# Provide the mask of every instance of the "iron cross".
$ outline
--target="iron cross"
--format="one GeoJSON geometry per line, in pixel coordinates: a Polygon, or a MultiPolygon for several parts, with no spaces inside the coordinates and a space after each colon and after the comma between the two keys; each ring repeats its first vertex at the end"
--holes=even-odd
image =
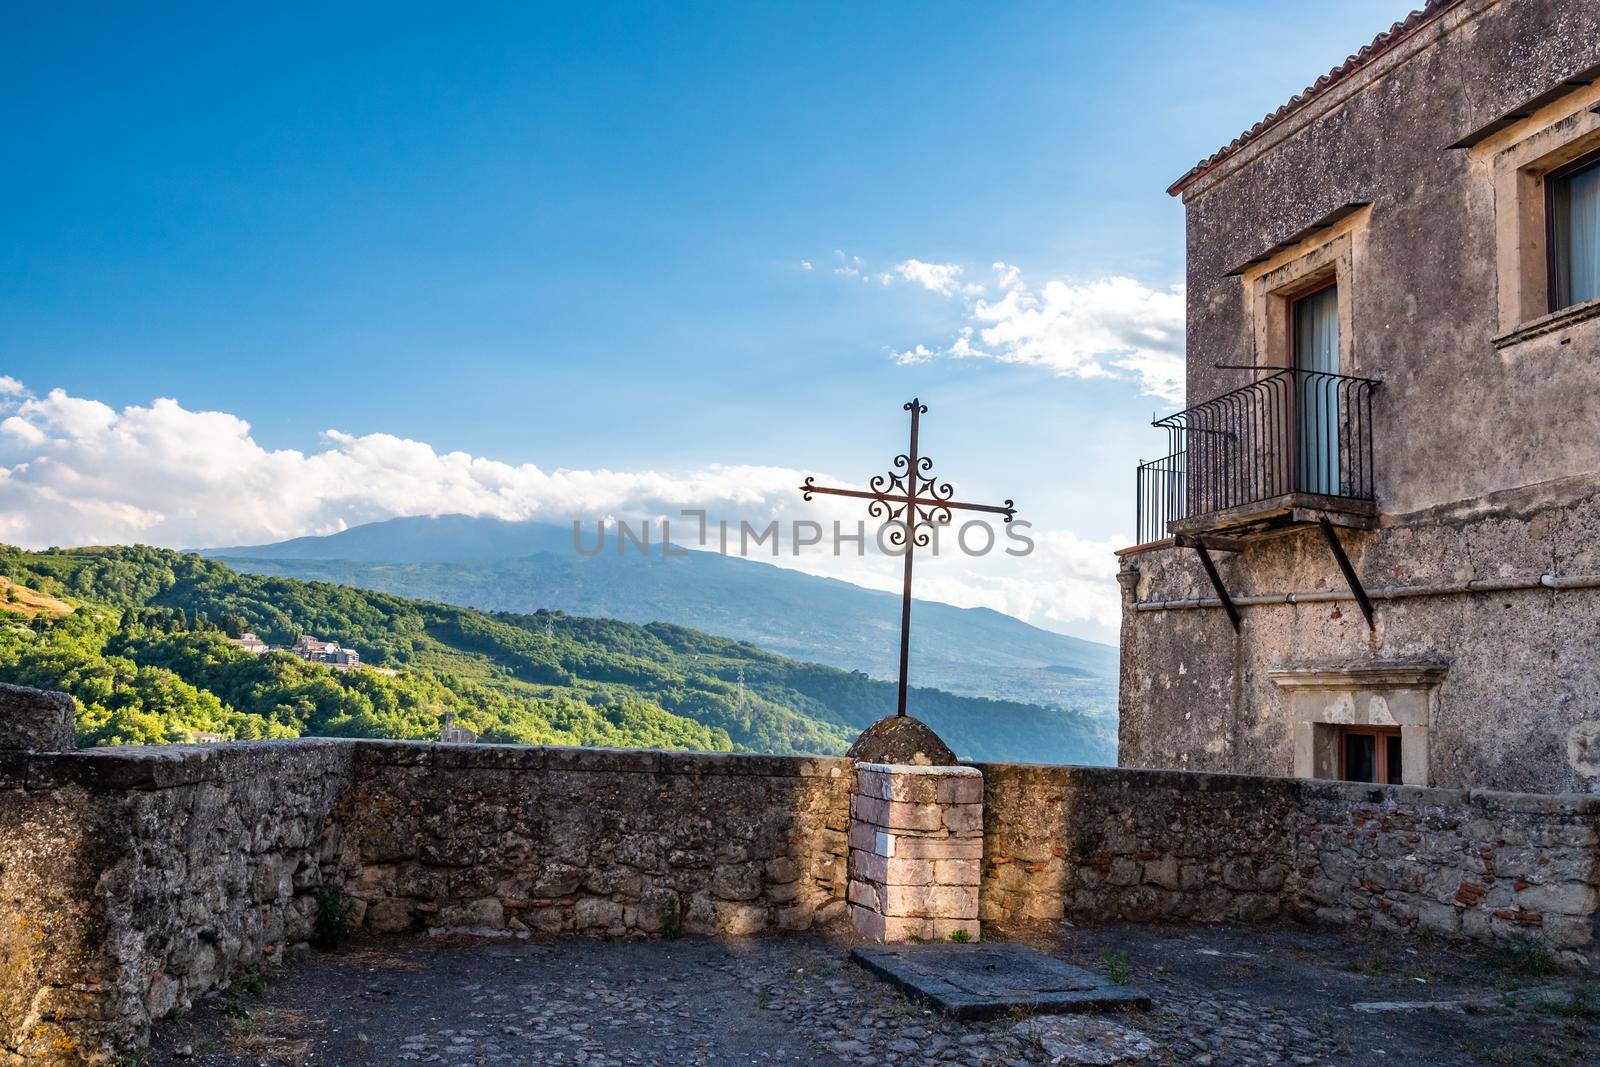
{"type": "Polygon", "coordinates": [[[904,563],[901,620],[897,716],[906,716],[910,621],[914,549],[929,546],[931,529],[951,522],[953,509],[1004,515],[1007,523],[1013,521],[1015,509],[1009,498],[1002,506],[976,504],[953,500],[954,490],[949,482],[937,483],[932,474],[933,461],[919,453],[919,419],[928,409],[915,398],[903,407],[911,416],[908,452],[895,457],[890,473],[872,477],[870,491],[818,486],[809,475],[800,489],[806,502],[816,493],[870,500],[867,513],[899,528],[890,531],[889,544],[904,547],[904,563]]]}

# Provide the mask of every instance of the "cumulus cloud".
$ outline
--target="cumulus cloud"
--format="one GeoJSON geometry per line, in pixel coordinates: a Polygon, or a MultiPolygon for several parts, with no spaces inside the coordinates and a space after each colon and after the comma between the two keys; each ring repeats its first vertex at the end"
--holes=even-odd
{"type": "Polygon", "coordinates": [[[938,353],[922,344],[919,344],[910,349],[902,351],[891,349],[887,350],[895,362],[900,365],[913,365],[931,361],[938,353]]]}
{"type": "Polygon", "coordinates": [[[814,268],[813,262],[803,259],[799,261],[799,266],[802,271],[811,272],[814,268]]]}
{"type": "Polygon", "coordinates": [[[1041,365],[1060,375],[1088,378],[1124,375],[1137,381],[1143,392],[1171,400],[1182,399],[1184,316],[1184,292],[1180,285],[1162,292],[1121,275],[1078,285],[1053,279],[1037,289],[1027,286],[1015,268],[1004,267],[1004,275],[1012,280],[1003,296],[994,301],[978,299],[970,311],[982,348],[968,351],[1006,362],[1041,365]]]}
{"type": "Polygon", "coordinates": [[[685,473],[547,470],[532,464],[513,465],[460,452],[441,452],[424,442],[382,433],[357,436],[330,429],[315,452],[265,448],[253,438],[250,425],[231,413],[189,410],[170,398],[120,409],[55,390],[42,397],[13,393],[3,406],[12,412],[0,422],[0,540],[26,546],[138,541],[175,546],[234,544],[337,531],[350,525],[402,515],[461,513],[511,519],[658,515],[687,506],[758,512],[800,483],[799,471],[758,466],[714,466],[685,473]]]}
{"type": "Polygon", "coordinates": [[[22,383],[13,377],[5,375],[0,375],[0,396],[6,396],[19,395],[25,393],[25,388],[22,383]]]}
{"type": "MultiPolygon", "coordinates": [[[[178,547],[250,544],[332,532],[397,516],[463,514],[513,520],[671,519],[674,543],[693,546],[697,524],[679,515],[683,509],[705,510],[712,528],[707,547],[717,546],[716,521],[729,520],[735,544],[741,519],[758,528],[778,519],[784,542],[776,558],[759,546],[754,553],[768,562],[884,589],[899,588],[900,560],[876,551],[869,524],[864,557],[851,548],[835,557],[825,543],[797,555],[788,539],[789,520],[807,519],[830,531],[836,519],[849,534],[864,517],[859,500],[819,496],[805,503],[796,489],[808,472],[824,484],[842,481],[824,472],[751,465],[714,465],[682,472],[545,469],[533,464],[510,464],[462,452],[442,452],[425,442],[385,433],[357,435],[328,429],[315,450],[271,449],[257,441],[248,422],[229,412],[189,410],[170,397],[119,409],[56,389],[41,398],[19,387],[0,396],[0,541],[30,547],[136,542],[178,547]]],[[[919,566],[919,596],[969,606],[987,606],[1055,629],[1077,623],[1115,628],[1117,604],[1111,543],[1081,542],[1070,533],[1034,531],[1038,551],[1020,560],[997,553],[973,558],[951,549],[919,566]]]]}
{"type": "Polygon", "coordinates": [[[1018,267],[998,260],[991,264],[998,296],[979,284],[964,281],[963,265],[906,259],[887,272],[873,273],[859,257],[837,251],[836,275],[886,284],[896,280],[911,282],[944,297],[960,297],[962,324],[948,344],[936,347],[920,342],[908,348],[886,347],[885,352],[899,365],[916,365],[937,357],[978,358],[1042,367],[1059,376],[1082,378],[1120,378],[1136,383],[1142,393],[1175,403],[1183,399],[1185,293],[1182,285],[1159,289],[1121,275],[1086,281],[1049,280],[1040,285],[1029,284],[1018,267]]]}
{"type": "Polygon", "coordinates": [[[948,297],[959,291],[970,293],[983,292],[983,287],[979,285],[963,285],[960,279],[965,270],[961,265],[928,263],[913,258],[897,264],[893,270],[903,279],[921,285],[926,289],[939,295],[948,297]]]}

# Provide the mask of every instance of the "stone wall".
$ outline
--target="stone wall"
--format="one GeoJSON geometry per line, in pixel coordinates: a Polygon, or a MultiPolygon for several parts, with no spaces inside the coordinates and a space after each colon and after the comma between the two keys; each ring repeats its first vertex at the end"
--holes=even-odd
{"type": "MultiPolygon", "coordinates": [[[[90,750],[70,753],[0,752],[0,1062],[78,1063],[143,1041],[153,1023],[309,938],[324,885],[353,898],[360,921],[373,933],[433,929],[652,936],[671,931],[735,935],[798,929],[844,917],[851,764],[843,759],[356,741],[306,741],[90,750]]],[[[1600,798],[1481,793],[1162,771],[985,764],[980,917],[992,923],[1036,918],[1259,921],[1307,919],[1479,940],[1528,936],[1580,966],[1600,969],[1592,935],[1600,880],[1600,798]]]]}
{"type": "Polygon", "coordinates": [[[1600,951],[1594,940],[1600,877],[1600,798],[1447,790],[1165,771],[985,764],[985,846],[980,918],[988,922],[1026,919],[1256,921],[1280,918],[1307,919],[1480,941],[1525,937],[1585,969],[1600,969],[1600,951]]]}
{"type": "Polygon", "coordinates": [[[351,748],[339,742],[299,741],[238,745],[111,749],[59,754],[14,754],[0,779],[0,1063],[16,1056],[31,1061],[74,1063],[144,1040],[152,1022],[310,936],[318,887],[333,870],[338,838],[328,816],[350,782],[351,748]]]}
{"type": "Polygon", "coordinates": [[[744,934],[804,928],[843,917],[850,761],[841,759],[504,746],[362,742],[357,750],[357,786],[346,799],[343,868],[368,930],[390,932],[429,928],[654,935],[674,926],[691,933],[744,934]]]}
{"type": "Polygon", "coordinates": [[[47,751],[61,751],[74,749],[76,702],[69,694],[4,683],[0,683],[0,750],[47,751]]]}
{"type": "Polygon", "coordinates": [[[324,740],[100,750],[0,753],[0,1062],[80,1063],[144,1041],[153,1023],[309,939],[325,883],[349,897],[357,920],[374,933],[432,928],[650,935],[675,926],[686,932],[738,935],[806,927],[844,917],[849,761],[840,759],[324,740]]]}

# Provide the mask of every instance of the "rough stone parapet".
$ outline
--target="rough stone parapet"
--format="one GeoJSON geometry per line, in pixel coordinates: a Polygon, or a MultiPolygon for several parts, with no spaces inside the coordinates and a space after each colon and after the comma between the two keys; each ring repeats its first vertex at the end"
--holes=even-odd
{"type": "Polygon", "coordinates": [[[0,751],[69,751],[75,747],[75,727],[76,701],[68,694],[0,682],[0,751]]]}
{"type": "Polygon", "coordinates": [[[983,846],[983,774],[975,768],[960,766],[924,766],[858,763],[850,796],[849,904],[853,927],[862,935],[879,941],[938,940],[955,935],[978,939],[980,868],[983,846]]]}
{"type": "Polygon", "coordinates": [[[844,918],[848,759],[520,746],[357,742],[357,784],[345,804],[349,828],[342,864],[360,922],[374,933],[432,929],[651,936],[676,931],[737,936],[777,930],[798,930],[844,918]]]}
{"type": "Polygon", "coordinates": [[[1460,941],[1531,940],[1573,967],[1600,969],[1593,929],[1600,900],[1600,796],[1497,793],[1172,771],[986,764],[985,858],[981,917],[987,921],[1032,919],[1248,921],[1306,918],[1400,932],[1425,931],[1460,941]]]}
{"type": "Polygon", "coordinates": [[[113,1053],[143,1043],[153,1022],[308,940],[315,925],[318,889],[337,879],[339,828],[332,812],[351,784],[352,752],[348,743],[305,741],[195,746],[134,747],[25,755],[0,785],[0,960],[0,1062],[80,1064],[107,1061],[113,1053]]]}
{"type": "Polygon", "coordinates": [[[728,935],[775,932],[844,919],[847,892],[884,921],[881,933],[932,938],[1002,919],[1257,920],[1299,918],[1480,942],[1527,938],[1571,964],[1600,970],[1593,934],[1600,895],[1600,797],[1511,794],[1163,771],[993,764],[972,768],[860,768],[847,759],[312,739],[294,741],[0,753],[0,961],[0,1061],[79,1063],[93,1053],[139,1044],[153,1022],[308,939],[324,888],[353,900],[359,920],[371,931],[454,929],[649,936],[680,930],[728,935]]]}

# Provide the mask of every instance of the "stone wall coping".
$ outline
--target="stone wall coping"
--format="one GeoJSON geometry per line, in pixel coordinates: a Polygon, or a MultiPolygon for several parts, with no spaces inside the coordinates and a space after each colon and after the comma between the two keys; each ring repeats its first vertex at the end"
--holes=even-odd
{"type": "Polygon", "coordinates": [[[1058,778],[1098,777],[1109,783],[1142,784],[1188,792],[1259,792],[1265,801],[1273,796],[1358,804],[1421,804],[1494,811],[1561,812],[1600,819],[1600,796],[1585,794],[1547,794],[1405,786],[1182,770],[986,762],[940,767],[856,763],[843,756],[780,756],[759,754],[424,742],[368,739],[304,738],[185,745],[117,746],[60,753],[0,752],[0,788],[46,789],[76,787],[99,791],[166,789],[207,781],[235,780],[269,771],[275,761],[317,757],[335,764],[350,759],[395,766],[666,774],[747,775],[774,777],[845,777],[855,768],[894,773],[987,777],[991,786],[1004,787],[1007,778],[1020,774],[1058,778]]]}
{"type": "Polygon", "coordinates": [[[854,765],[846,757],[804,756],[489,744],[446,744],[434,742],[310,737],[294,739],[173,745],[116,746],[61,752],[0,752],[0,788],[46,789],[77,787],[98,791],[167,789],[208,781],[235,780],[265,771],[263,765],[287,759],[320,758],[392,766],[521,771],[624,772],[655,774],[746,775],[773,777],[845,777],[854,765]]]}
{"type": "Polygon", "coordinates": [[[1551,794],[1379,784],[1323,779],[1303,779],[1284,776],[1261,776],[1217,772],[1146,768],[1127,768],[1068,765],[982,762],[971,765],[983,771],[990,786],[1003,785],[1006,777],[1019,773],[1067,779],[1096,776],[1132,785],[1137,782],[1188,792],[1259,792],[1265,800],[1275,795],[1350,804],[1422,804],[1493,811],[1532,812],[1563,812],[1576,816],[1600,818],[1600,796],[1577,793],[1551,794]]]}
{"type": "Polygon", "coordinates": [[[976,766],[966,765],[926,766],[920,765],[872,763],[861,762],[854,765],[857,770],[881,773],[890,773],[900,775],[934,775],[948,777],[982,777],[982,773],[976,766]]]}
{"type": "Polygon", "coordinates": [[[69,694],[0,682],[0,750],[47,751],[72,751],[77,701],[69,694]]]}
{"type": "Polygon", "coordinates": [[[387,765],[516,770],[539,770],[585,772],[625,772],[659,774],[741,775],[773,777],[841,777],[849,773],[853,763],[847,757],[708,752],[568,746],[530,746],[510,744],[450,744],[434,742],[361,739],[353,742],[358,758],[387,765]]]}
{"type": "Polygon", "coordinates": [[[304,738],[287,740],[180,745],[112,746],[58,753],[27,753],[24,780],[16,784],[32,791],[76,787],[102,792],[175,788],[207,781],[233,781],[269,772],[271,765],[288,760],[324,759],[334,766],[348,763],[351,753],[349,742],[333,739],[304,738]]]}

